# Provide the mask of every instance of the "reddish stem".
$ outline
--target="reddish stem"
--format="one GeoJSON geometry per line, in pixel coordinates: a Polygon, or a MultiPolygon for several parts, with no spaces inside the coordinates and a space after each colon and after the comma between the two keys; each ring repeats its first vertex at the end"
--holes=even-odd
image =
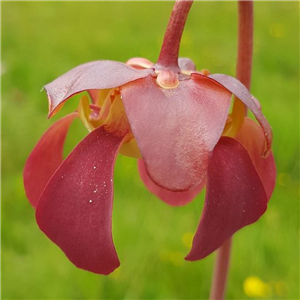
{"type": "Polygon", "coordinates": [[[220,300],[224,299],[227,281],[230,258],[230,257],[232,238],[228,238],[224,243],[218,250],[216,254],[216,259],[212,281],[210,296],[210,300],[220,300]]]}
{"type": "MultiPolygon", "coordinates": [[[[236,76],[249,90],[251,83],[252,64],[253,44],[253,1],[238,1],[238,8],[239,17],[238,22],[239,26],[238,33],[238,51],[236,76]]],[[[220,300],[224,299],[228,274],[232,239],[230,237],[217,251],[216,261],[213,276],[211,289],[210,300],[220,300]]],[[[237,109],[238,111],[240,105],[245,106],[236,98],[233,109],[237,109]]]]}
{"type": "Polygon", "coordinates": [[[253,1],[239,1],[238,4],[239,17],[238,42],[238,52],[236,72],[236,76],[249,90],[251,83],[252,65],[253,43],[253,1]]]}
{"type": "Polygon", "coordinates": [[[156,66],[163,68],[169,68],[173,69],[177,71],[179,70],[178,63],[178,59],[180,43],[182,35],[187,18],[190,9],[194,1],[184,0],[176,0],[171,15],[164,37],[162,46],[156,66]]]}

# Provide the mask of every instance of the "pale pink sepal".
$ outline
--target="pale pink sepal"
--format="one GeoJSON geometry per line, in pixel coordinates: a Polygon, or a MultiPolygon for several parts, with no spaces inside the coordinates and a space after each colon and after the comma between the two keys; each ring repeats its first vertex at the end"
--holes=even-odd
{"type": "Polygon", "coordinates": [[[59,77],[50,83],[44,86],[48,96],[49,104],[49,117],[59,105],[73,95],[86,90],[103,89],[107,89],[119,87],[129,82],[146,77],[154,71],[150,69],[137,70],[125,64],[119,62],[103,60],[104,61],[96,61],[83,64],[78,66],[59,77]]]}
{"type": "Polygon", "coordinates": [[[160,88],[152,77],[141,79],[121,87],[121,93],[127,116],[136,139],[149,175],[155,183],[165,189],[173,191],[182,191],[193,189],[201,183],[206,173],[209,159],[211,152],[218,141],[223,130],[229,109],[231,93],[212,80],[203,76],[181,82],[177,88],[169,89],[160,88]]]}

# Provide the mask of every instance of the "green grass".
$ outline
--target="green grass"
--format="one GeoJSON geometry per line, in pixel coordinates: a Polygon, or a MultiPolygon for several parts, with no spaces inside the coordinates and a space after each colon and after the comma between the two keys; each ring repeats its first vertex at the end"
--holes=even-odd
{"type": "MultiPolygon", "coordinates": [[[[46,119],[48,105],[45,93],[40,93],[41,87],[63,73],[81,63],[101,59],[124,61],[131,57],[140,56],[156,61],[173,2],[2,2],[2,164],[2,299],[207,299],[215,254],[201,261],[192,263],[182,260],[189,250],[182,241],[184,235],[196,229],[203,203],[203,194],[199,195],[195,201],[185,207],[177,208],[169,207],[147,192],[137,175],[135,160],[119,156],[115,171],[115,194],[113,218],[113,231],[115,243],[121,262],[121,268],[107,278],[77,269],[66,259],[63,253],[40,232],[35,222],[34,212],[25,197],[22,180],[22,171],[26,158],[41,135],[57,118],[77,107],[78,97],[68,102],[59,115],[50,120],[46,119]]],[[[277,184],[267,212],[257,223],[242,230],[235,235],[227,299],[249,299],[243,290],[243,281],[250,276],[257,276],[273,287],[269,299],[299,299],[299,54],[299,2],[255,2],[255,37],[252,93],[260,100],[265,114],[272,125],[274,133],[274,151],[278,172],[277,184]],[[284,288],[276,292],[275,284],[282,281],[284,288]]],[[[195,2],[190,13],[182,41],[181,56],[192,57],[199,69],[207,68],[212,72],[234,75],[236,55],[236,2],[195,2]]],[[[67,141],[67,152],[86,134],[79,122],[73,125],[67,141]]]]}

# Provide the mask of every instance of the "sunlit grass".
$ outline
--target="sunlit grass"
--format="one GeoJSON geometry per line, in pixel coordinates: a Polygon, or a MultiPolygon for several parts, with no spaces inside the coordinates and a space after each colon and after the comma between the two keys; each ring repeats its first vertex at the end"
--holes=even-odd
{"type": "MultiPolygon", "coordinates": [[[[125,61],[132,56],[143,56],[153,61],[157,58],[163,35],[172,6],[172,2],[3,2],[2,7],[2,186],[2,299],[207,299],[212,271],[214,255],[194,263],[184,261],[183,257],[188,253],[188,236],[196,230],[203,203],[203,194],[199,195],[195,201],[185,207],[177,208],[169,207],[147,192],[137,175],[136,162],[132,159],[119,156],[115,171],[115,196],[113,218],[113,231],[115,243],[121,262],[121,268],[107,278],[77,269],[66,259],[63,253],[40,232],[35,222],[34,212],[25,197],[22,181],[22,171],[26,158],[41,135],[54,120],[46,120],[48,106],[45,93],[40,92],[42,86],[78,64],[99,59],[125,61]]],[[[299,299],[299,126],[299,5],[295,2],[255,2],[255,38],[252,92],[262,103],[263,111],[272,125],[274,132],[274,152],[278,169],[278,182],[266,214],[255,225],[245,228],[234,236],[232,264],[228,289],[228,299],[259,298],[257,294],[245,292],[245,281],[250,278],[259,278],[260,282],[271,287],[270,293],[262,297],[274,299],[299,299]]],[[[180,55],[192,58],[200,70],[206,68],[212,72],[234,75],[236,54],[236,2],[211,3],[199,1],[194,3],[186,26],[180,55]]],[[[67,153],[87,133],[78,121],[72,127],[67,142],[67,153]]],[[[55,119],[77,107],[78,101],[78,96],[67,104],[55,119]]]]}

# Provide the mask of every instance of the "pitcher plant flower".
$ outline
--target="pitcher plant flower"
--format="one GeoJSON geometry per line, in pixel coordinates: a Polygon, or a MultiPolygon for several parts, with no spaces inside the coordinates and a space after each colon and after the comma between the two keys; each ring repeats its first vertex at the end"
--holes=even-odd
{"type": "Polygon", "coordinates": [[[257,221],[265,211],[274,187],[275,167],[271,150],[272,132],[258,102],[241,82],[230,76],[219,74],[209,74],[207,70],[197,71],[193,62],[186,58],[178,58],[180,39],[192,1],[177,1],[172,12],[158,60],[155,64],[143,58],[133,58],[124,63],[113,61],[95,61],[78,66],[45,86],[49,102],[49,118],[57,113],[66,101],[76,94],[87,91],[88,95],[82,96],[77,111],[58,120],[49,128],[39,141],[28,158],[24,171],[24,184],[29,201],[36,210],[36,219],[41,230],[62,249],[71,262],[80,268],[100,274],[109,274],[120,265],[112,238],[113,170],[117,154],[123,154],[137,159],[140,176],[148,189],[166,203],[176,206],[188,204],[206,185],[206,197],[202,216],[187,260],[197,260],[205,257],[220,247],[225,240],[243,227],[257,221]],[[81,141],[64,160],[62,155],[65,140],[70,124],[76,118],[80,118],[90,133],[81,141]],[[231,96],[233,95],[252,111],[259,124],[244,116],[243,108],[230,114],[231,96]]]}

